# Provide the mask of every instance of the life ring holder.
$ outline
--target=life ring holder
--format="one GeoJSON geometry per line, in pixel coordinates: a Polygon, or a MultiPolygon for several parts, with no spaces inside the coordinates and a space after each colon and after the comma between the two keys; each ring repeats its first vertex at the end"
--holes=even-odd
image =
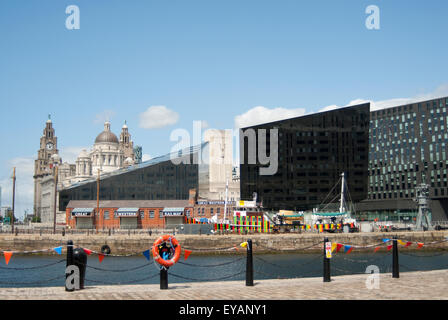
{"type": "Polygon", "coordinates": [[[172,266],[176,263],[177,263],[180,257],[181,253],[181,247],[178,242],[173,236],[169,235],[162,235],[155,241],[152,247],[152,252],[154,259],[154,261],[161,265],[162,266],[167,268],[172,266]],[[159,251],[159,246],[162,245],[167,242],[171,244],[174,249],[175,250],[173,255],[170,259],[166,260],[161,257],[159,251]]]}

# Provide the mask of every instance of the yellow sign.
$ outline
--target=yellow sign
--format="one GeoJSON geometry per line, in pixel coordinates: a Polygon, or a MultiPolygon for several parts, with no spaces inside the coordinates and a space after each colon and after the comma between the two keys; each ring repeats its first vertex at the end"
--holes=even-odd
{"type": "Polygon", "coordinates": [[[326,257],[327,259],[331,259],[332,257],[332,247],[331,242],[326,242],[326,248],[325,246],[326,253],[326,257]]]}

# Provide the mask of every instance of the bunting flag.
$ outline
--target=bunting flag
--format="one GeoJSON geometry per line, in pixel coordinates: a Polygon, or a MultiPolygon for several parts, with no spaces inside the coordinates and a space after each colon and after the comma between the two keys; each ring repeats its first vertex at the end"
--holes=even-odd
{"type": "Polygon", "coordinates": [[[6,264],[7,266],[13,253],[12,251],[4,251],[4,255],[6,264]]]}
{"type": "Polygon", "coordinates": [[[417,249],[421,249],[419,248],[423,247],[424,243],[417,243],[418,247],[417,249]]]}
{"type": "Polygon", "coordinates": [[[346,245],[345,247],[344,245],[344,252],[348,254],[349,253],[352,251],[353,247],[351,246],[346,245]]]}
{"type": "Polygon", "coordinates": [[[102,262],[104,258],[104,254],[98,254],[98,258],[100,263],[102,262]]]}
{"type": "Polygon", "coordinates": [[[149,249],[147,250],[142,253],[149,262],[150,258],[150,250],[149,249]]]}
{"type": "Polygon", "coordinates": [[[53,249],[53,250],[59,254],[60,256],[62,253],[62,246],[58,247],[57,247],[53,249]]]}
{"type": "Polygon", "coordinates": [[[389,245],[388,247],[387,245],[387,247],[388,252],[391,248],[392,250],[393,245],[389,245]]]}
{"type": "Polygon", "coordinates": [[[386,243],[390,241],[390,239],[382,239],[383,242],[386,243]]]}
{"type": "Polygon", "coordinates": [[[377,247],[374,249],[374,253],[376,253],[380,248],[381,247],[377,247]]]}
{"type": "Polygon", "coordinates": [[[337,243],[332,243],[331,248],[331,253],[336,249],[337,245],[337,243]]]}
{"type": "Polygon", "coordinates": [[[343,246],[342,244],[337,244],[337,247],[336,252],[339,252],[340,250],[343,246]]]}
{"type": "Polygon", "coordinates": [[[83,248],[83,249],[87,255],[91,255],[92,251],[88,249],[83,248]]]}
{"type": "Polygon", "coordinates": [[[405,245],[405,247],[407,247],[411,245],[413,243],[411,242],[407,242],[405,245]]]}
{"type": "Polygon", "coordinates": [[[401,240],[397,240],[399,244],[403,245],[407,245],[406,244],[405,242],[401,240]]]}
{"type": "Polygon", "coordinates": [[[189,250],[184,249],[184,260],[187,260],[189,256],[192,252],[193,251],[189,250]]]}
{"type": "Polygon", "coordinates": [[[247,246],[247,242],[244,242],[240,244],[241,247],[246,248],[247,246]]]}
{"type": "Polygon", "coordinates": [[[238,247],[236,246],[233,248],[237,251],[238,251],[238,247]]]}

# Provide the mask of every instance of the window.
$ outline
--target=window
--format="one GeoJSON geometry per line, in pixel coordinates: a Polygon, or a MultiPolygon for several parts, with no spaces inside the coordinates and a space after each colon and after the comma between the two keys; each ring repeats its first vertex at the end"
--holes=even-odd
{"type": "Polygon", "coordinates": [[[144,210],[140,210],[140,218],[143,219],[144,219],[144,210]]]}
{"type": "Polygon", "coordinates": [[[210,213],[212,216],[214,211],[213,208],[210,208],[210,213]]]}
{"type": "Polygon", "coordinates": [[[150,211],[149,212],[149,218],[154,218],[154,211],[152,210],[150,211]]]}
{"type": "Polygon", "coordinates": [[[109,210],[105,210],[104,213],[104,218],[105,220],[109,220],[110,218],[110,211],[109,210]]]}

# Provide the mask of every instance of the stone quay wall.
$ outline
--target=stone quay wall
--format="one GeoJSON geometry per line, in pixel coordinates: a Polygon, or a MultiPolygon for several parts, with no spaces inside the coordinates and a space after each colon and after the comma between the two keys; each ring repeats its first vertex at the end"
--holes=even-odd
{"type": "MultiPolygon", "coordinates": [[[[345,245],[362,246],[381,244],[384,238],[390,239],[394,236],[403,241],[420,242],[427,244],[433,242],[442,241],[448,237],[448,231],[428,231],[424,232],[387,232],[365,233],[325,233],[317,234],[313,233],[267,234],[227,235],[179,235],[175,236],[183,248],[191,250],[193,255],[200,254],[245,254],[246,250],[238,246],[243,242],[252,239],[254,252],[261,253],[314,252],[321,252],[323,248],[323,241],[326,236],[332,242],[340,243],[345,245]],[[239,250],[224,250],[222,249],[237,247],[239,250]]],[[[106,244],[111,248],[111,254],[125,254],[138,253],[150,249],[155,240],[160,236],[156,234],[101,235],[94,234],[86,235],[75,234],[38,235],[28,235],[0,234],[0,250],[21,252],[26,251],[49,249],[60,246],[64,246],[64,251],[68,240],[72,240],[74,245],[99,252],[102,246],[106,244]]],[[[448,241],[424,247],[426,250],[448,248],[448,241]]],[[[355,251],[370,250],[372,248],[356,248],[355,251]]],[[[416,244],[407,248],[411,250],[417,248],[416,244]]],[[[42,254],[57,254],[51,250],[42,254]]],[[[380,250],[386,250],[385,246],[380,250]]]]}

